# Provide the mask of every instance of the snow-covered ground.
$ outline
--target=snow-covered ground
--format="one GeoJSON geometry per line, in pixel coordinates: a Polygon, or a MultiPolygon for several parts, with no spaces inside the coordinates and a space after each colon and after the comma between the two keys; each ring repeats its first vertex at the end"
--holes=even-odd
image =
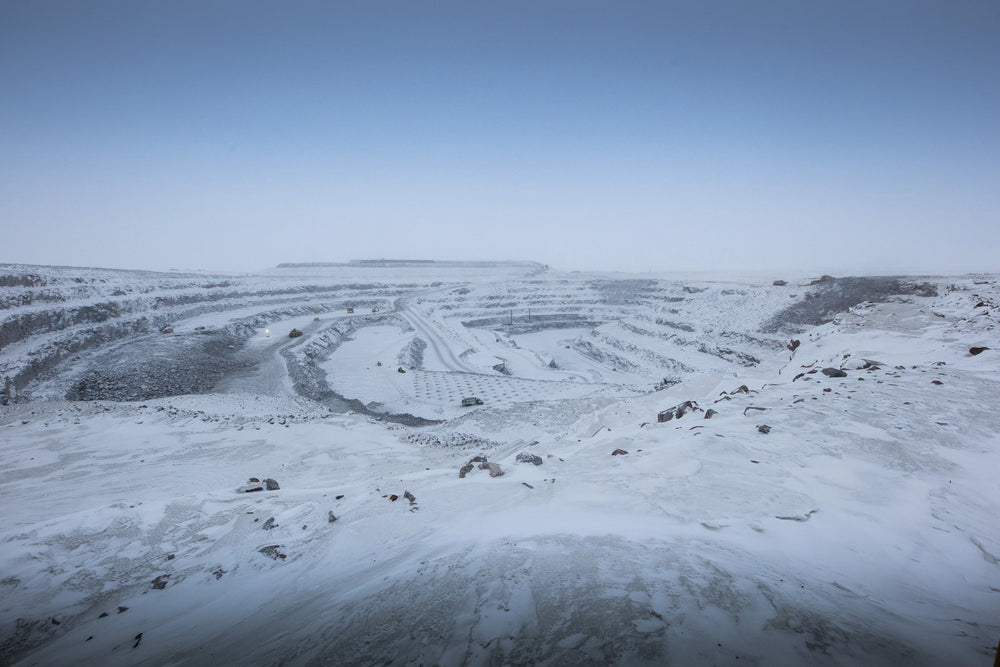
{"type": "Polygon", "coordinates": [[[795,664],[985,664],[1000,640],[1000,477],[998,282],[993,276],[886,281],[741,280],[558,273],[533,264],[455,265],[287,267],[252,276],[204,276],[9,266],[0,271],[0,379],[11,376],[12,400],[0,410],[0,663],[6,664],[795,664]],[[690,400],[698,409],[661,424],[656,413],[690,400]],[[277,480],[278,490],[240,492],[250,477],[277,480]],[[500,477],[475,461],[477,455],[499,465],[500,477]],[[460,406],[471,395],[484,405],[460,406]]]}

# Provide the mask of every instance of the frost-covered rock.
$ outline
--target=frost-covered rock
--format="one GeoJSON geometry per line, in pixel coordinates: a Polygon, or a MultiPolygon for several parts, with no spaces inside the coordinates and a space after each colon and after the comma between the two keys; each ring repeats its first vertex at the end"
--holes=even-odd
{"type": "Polygon", "coordinates": [[[534,454],[527,452],[521,452],[516,456],[516,461],[522,463],[530,463],[539,466],[543,464],[543,460],[538,456],[534,454]]]}

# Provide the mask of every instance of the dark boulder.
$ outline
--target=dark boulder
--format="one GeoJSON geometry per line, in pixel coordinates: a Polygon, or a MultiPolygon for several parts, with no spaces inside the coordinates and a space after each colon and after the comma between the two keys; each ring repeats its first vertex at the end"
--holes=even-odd
{"type": "Polygon", "coordinates": [[[822,372],[829,377],[834,378],[846,377],[847,375],[845,371],[832,367],[822,369],[822,372]]]}
{"type": "Polygon", "coordinates": [[[978,355],[985,351],[991,349],[984,346],[982,347],[972,347],[969,349],[969,353],[974,356],[978,355]]]}
{"type": "Polygon", "coordinates": [[[538,466],[543,464],[543,460],[539,456],[532,454],[528,452],[521,452],[516,456],[516,461],[522,463],[530,463],[538,466]]]}

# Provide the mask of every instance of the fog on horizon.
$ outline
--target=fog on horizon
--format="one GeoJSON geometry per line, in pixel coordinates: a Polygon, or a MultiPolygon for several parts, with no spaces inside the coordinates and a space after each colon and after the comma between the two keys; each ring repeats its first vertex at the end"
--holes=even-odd
{"type": "Polygon", "coordinates": [[[851,273],[957,273],[1000,270],[1000,85],[1000,3],[848,2],[505,3],[199,2],[145,3],[92,1],[0,4],[0,233],[0,262],[158,269],[254,270],[285,262],[343,261],[376,257],[454,260],[527,259],[561,268],[632,271],[792,271],[851,273]]]}

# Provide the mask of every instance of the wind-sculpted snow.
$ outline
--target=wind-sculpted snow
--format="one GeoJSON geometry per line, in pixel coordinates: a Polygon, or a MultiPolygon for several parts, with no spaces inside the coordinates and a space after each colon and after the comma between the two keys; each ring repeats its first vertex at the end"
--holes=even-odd
{"type": "Polygon", "coordinates": [[[0,350],[0,445],[0,664],[457,664],[821,664],[989,664],[1000,636],[1000,544],[995,527],[1000,424],[991,398],[1000,393],[1000,287],[995,276],[934,278],[723,281],[559,273],[534,264],[380,262],[296,266],[237,276],[7,266],[0,274],[0,319],[12,337],[0,350]]]}

